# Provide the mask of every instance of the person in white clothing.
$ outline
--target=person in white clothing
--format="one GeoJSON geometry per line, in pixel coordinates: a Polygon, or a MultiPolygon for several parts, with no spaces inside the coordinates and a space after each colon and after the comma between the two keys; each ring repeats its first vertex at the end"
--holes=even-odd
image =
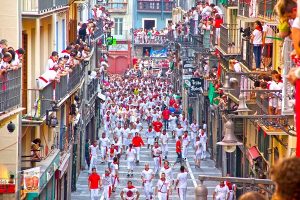
{"type": "Polygon", "coordinates": [[[157,196],[159,200],[168,200],[170,184],[166,178],[165,175],[165,173],[163,173],[162,172],[161,177],[158,181],[156,186],[155,193],[157,196]]]}
{"type": "Polygon", "coordinates": [[[178,137],[183,135],[184,129],[179,122],[177,125],[177,128],[175,130],[175,134],[176,142],[178,139],[178,137]]]}
{"type": "Polygon", "coordinates": [[[117,155],[117,150],[115,148],[114,144],[111,144],[110,149],[109,147],[107,151],[107,155],[108,167],[109,167],[113,161],[114,157],[118,156],[117,155]]]}
{"type": "Polygon", "coordinates": [[[202,143],[200,141],[200,137],[198,136],[196,137],[195,148],[194,146],[195,152],[195,168],[200,168],[201,159],[203,150],[202,145],[202,143]]]}
{"type": "Polygon", "coordinates": [[[165,160],[167,159],[168,151],[168,135],[166,131],[167,130],[163,130],[162,134],[160,136],[161,145],[162,151],[162,155],[165,160]]]}
{"type": "Polygon", "coordinates": [[[148,144],[147,148],[149,149],[150,148],[152,149],[153,147],[156,135],[155,131],[153,130],[152,126],[149,126],[148,131],[147,129],[145,136],[146,134],[147,140],[147,144],[148,144]]]}
{"type": "Polygon", "coordinates": [[[185,200],[187,199],[186,195],[187,197],[187,186],[188,172],[186,171],[184,166],[181,166],[180,169],[180,173],[178,173],[175,185],[175,191],[177,187],[178,190],[177,190],[180,200],[185,200]]]}
{"type": "Polygon", "coordinates": [[[199,129],[199,125],[197,124],[196,120],[193,120],[193,122],[190,126],[191,136],[191,142],[194,148],[195,143],[195,139],[198,134],[197,133],[199,129]]]}
{"type": "Polygon", "coordinates": [[[213,194],[213,200],[227,200],[228,198],[229,192],[229,188],[225,185],[224,181],[220,181],[220,184],[216,186],[215,190],[213,194]]]}
{"type": "Polygon", "coordinates": [[[161,165],[161,156],[162,152],[160,147],[159,146],[158,142],[156,141],[153,148],[152,149],[152,154],[154,162],[154,172],[156,175],[161,165]]]}
{"type": "Polygon", "coordinates": [[[105,173],[102,176],[102,183],[103,189],[102,196],[103,196],[105,200],[110,200],[110,197],[112,192],[112,188],[113,178],[111,174],[109,169],[105,169],[105,173]]]}
{"type": "Polygon", "coordinates": [[[131,177],[129,176],[133,177],[133,172],[134,162],[136,158],[136,153],[135,149],[134,149],[132,144],[130,144],[128,150],[127,148],[126,156],[127,162],[127,166],[128,172],[127,177],[131,177]]]}
{"type": "Polygon", "coordinates": [[[140,195],[139,191],[132,185],[132,181],[128,181],[127,186],[128,187],[126,187],[122,190],[120,195],[122,200],[138,200],[140,195]]]}
{"type": "Polygon", "coordinates": [[[205,159],[206,157],[206,153],[207,139],[208,139],[206,134],[203,129],[200,129],[200,133],[199,135],[200,141],[202,148],[202,154],[201,159],[205,159]]]}
{"type": "Polygon", "coordinates": [[[172,113],[169,119],[169,127],[172,133],[173,138],[175,138],[175,130],[177,126],[176,122],[177,120],[177,116],[176,118],[175,113],[172,113]]]}
{"type": "Polygon", "coordinates": [[[113,161],[110,166],[110,169],[113,181],[112,182],[112,189],[113,193],[118,185],[119,181],[119,173],[118,158],[116,157],[114,157],[113,161]]]}
{"type": "Polygon", "coordinates": [[[120,122],[117,127],[117,129],[116,127],[114,131],[115,135],[116,136],[122,139],[123,134],[124,130],[121,126],[120,122]]]}
{"type": "Polygon", "coordinates": [[[97,160],[97,152],[99,148],[98,144],[97,146],[97,141],[94,141],[92,145],[91,144],[89,148],[90,158],[90,167],[89,172],[92,173],[92,168],[96,168],[97,160]]]}
{"type": "Polygon", "coordinates": [[[188,153],[188,149],[190,142],[190,136],[188,136],[188,131],[184,131],[184,134],[182,138],[182,145],[183,151],[182,158],[186,160],[186,158],[188,153]]]}
{"type": "Polygon", "coordinates": [[[173,171],[169,164],[169,161],[165,160],[164,162],[164,166],[160,169],[160,176],[163,172],[164,173],[166,178],[170,184],[171,185],[175,184],[174,183],[174,178],[173,171]]]}
{"type": "Polygon", "coordinates": [[[128,139],[128,138],[131,133],[131,131],[125,123],[124,128],[122,141],[123,147],[123,152],[126,152],[126,148],[127,150],[129,143],[130,145],[131,140],[128,139]]]}
{"type": "Polygon", "coordinates": [[[153,170],[149,168],[149,163],[147,163],[145,164],[145,168],[142,172],[141,174],[142,184],[143,188],[144,186],[144,191],[146,198],[146,200],[148,200],[152,199],[153,192],[152,189],[152,181],[154,178],[154,174],[153,170]]]}
{"type": "Polygon", "coordinates": [[[103,164],[106,160],[106,156],[108,148],[110,144],[110,140],[107,138],[105,133],[102,133],[102,138],[101,136],[100,141],[101,157],[101,161],[103,164]]]}

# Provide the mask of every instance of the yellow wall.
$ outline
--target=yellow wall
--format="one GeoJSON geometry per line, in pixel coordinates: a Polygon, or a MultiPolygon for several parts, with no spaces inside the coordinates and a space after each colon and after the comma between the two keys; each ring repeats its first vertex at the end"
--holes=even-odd
{"type": "Polygon", "coordinates": [[[7,39],[8,41],[8,45],[13,47],[15,49],[19,48],[20,46],[19,40],[20,36],[19,24],[18,1],[15,0],[11,1],[6,0],[2,0],[1,2],[0,11],[0,38],[3,39],[7,39]]]}
{"type": "Polygon", "coordinates": [[[20,134],[18,129],[19,125],[19,115],[18,114],[12,116],[7,119],[0,122],[0,131],[1,135],[0,144],[0,178],[9,178],[9,174],[14,174],[16,175],[18,167],[18,138],[19,134],[20,134]],[[7,124],[11,121],[14,123],[16,128],[13,133],[9,133],[7,129],[7,124]]]}

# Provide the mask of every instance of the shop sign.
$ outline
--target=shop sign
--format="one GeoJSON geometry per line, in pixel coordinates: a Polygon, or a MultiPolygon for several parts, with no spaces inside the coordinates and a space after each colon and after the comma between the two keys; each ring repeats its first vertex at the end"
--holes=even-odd
{"type": "Polygon", "coordinates": [[[185,57],[187,58],[183,58],[183,69],[191,68],[195,68],[194,61],[194,57],[185,57]]]}
{"type": "Polygon", "coordinates": [[[191,96],[196,96],[194,95],[199,94],[203,92],[203,90],[204,80],[200,78],[191,78],[190,81],[191,86],[190,87],[190,92],[191,96]]]}
{"type": "Polygon", "coordinates": [[[23,171],[24,173],[23,178],[24,176],[24,189],[26,193],[31,192],[39,192],[39,185],[41,173],[40,167],[36,167],[34,168],[28,169],[23,171]]]}

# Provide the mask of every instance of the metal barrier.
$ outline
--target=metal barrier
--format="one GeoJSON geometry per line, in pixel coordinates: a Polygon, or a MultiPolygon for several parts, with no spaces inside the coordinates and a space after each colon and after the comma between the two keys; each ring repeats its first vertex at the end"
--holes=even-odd
{"type": "Polygon", "coordinates": [[[240,54],[240,45],[239,36],[240,32],[237,24],[222,24],[220,30],[220,48],[227,54],[240,54]]]}
{"type": "Polygon", "coordinates": [[[19,70],[10,70],[6,73],[4,74],[2,78],[0,78],[0,113],[11,109],[15,107],[20,105],[21,85],[21,68],[17,69],[19,70]]]}

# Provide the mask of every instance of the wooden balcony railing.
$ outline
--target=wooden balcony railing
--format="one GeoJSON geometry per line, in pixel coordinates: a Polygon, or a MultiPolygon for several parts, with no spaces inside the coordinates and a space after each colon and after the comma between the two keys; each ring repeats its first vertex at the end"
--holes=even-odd
{"type": "Polygon", "coordinates": [[[63,7],[68,5],[68,0],[23,0],[21,1],[22,3],[21,7],[22,9],[22,14],[41,14],[46,13],[52,10],[63,7]]]}
{"type": "Polygon", "coordinates": [[[10,70],[3,74],[0,78],[0,113],[8,111],[16,107],[20,106],[21,85],[21,68],[17,69],[19,70],[10,70]]]}

